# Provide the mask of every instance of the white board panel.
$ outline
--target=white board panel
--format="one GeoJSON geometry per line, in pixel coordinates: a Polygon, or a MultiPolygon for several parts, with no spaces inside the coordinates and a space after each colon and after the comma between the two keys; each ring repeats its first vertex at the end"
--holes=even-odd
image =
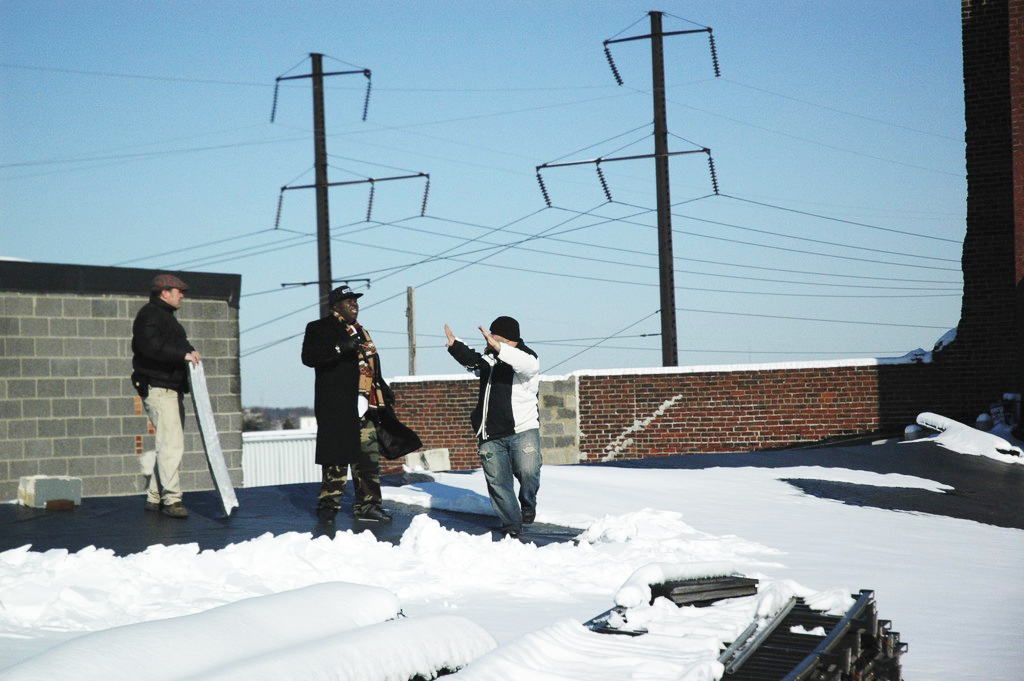
{"type": "Polygon", "coordinates": [[[239,506],[226,464],[220,444],[208,391],[202,361],[195,366],[189,362],[189,378],[194,409],[200,427],[200,431],[212,479],[219,493],[226,516],[230,515],[231,511],[239,506]]]}

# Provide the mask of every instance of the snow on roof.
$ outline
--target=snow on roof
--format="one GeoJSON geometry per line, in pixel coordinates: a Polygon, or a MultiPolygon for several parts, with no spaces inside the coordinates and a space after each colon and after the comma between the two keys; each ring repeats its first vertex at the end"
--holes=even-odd
{"type": "Polygon", "coordinates": [[[105,681],[143,677],[153,681],[190,678],[222,678],[218,670],[229,669],[256,655],[270,656],[296,646],[308,646],[319,639],[340,637],[346,632],[397,617],[400,611],[399,600],[388,590],[377,587],[337,582],[327,582],[289,591],[241,600],[190,615],[121,626],[91,633],[58,645],[6,671],[3,678],[7,681],[53,678],[105,681]],[[159,650],[161,663],[155,663],[154,652],[159,650]],[[168,657],[174,664],[163,663],[168,657]]]}

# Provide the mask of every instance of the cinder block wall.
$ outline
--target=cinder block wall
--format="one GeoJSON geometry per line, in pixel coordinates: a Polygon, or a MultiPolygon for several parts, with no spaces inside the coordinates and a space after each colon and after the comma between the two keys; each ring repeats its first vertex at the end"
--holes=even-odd
{"type": "MultiPolygon", "coordinates": [[[[148,299],[148,282],[155,272],[145,270],[12,262],[0,262],[0,501],[14,500],[21,475],[68,475],[83,478],[83,497],[128,495],[143,492],[139,454],[155,447],[151,427],[129,379],[131,371],[131,328],[136,312],[148,299]]],[[[177,315],[202,356],[220,439],[233,482],[241,485],[241,414],[238,354],[238,275],[179,273],[193,288],[177,315]]],[[[190,400],[186,400],[186,451],[181,475],[185,491],[213,488],[190,400]]]]}
{"type": "Polygon", "coordinates": [[[578,463],[580,458],[579,398],[578,393],[579,379],[574,375],[562,378],[546,378],[540,383],[539,400],[539,407],[541,426],[541,443],[543,458],[546,463],[578,463]]]}

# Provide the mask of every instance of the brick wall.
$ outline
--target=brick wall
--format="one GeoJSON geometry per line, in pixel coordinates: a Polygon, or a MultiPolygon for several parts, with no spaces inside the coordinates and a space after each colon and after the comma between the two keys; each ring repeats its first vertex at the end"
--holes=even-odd
{"type": "Polygon", "coordinates": [[[395,379],[389,382],[396,394],[396,413],[401,421],[417,432],[423,442],[424,449],[448,448],[452,469],[463,470],[477,467],[476,443],[469,421],[469,415],[477,401],[478,379],[467,374],[466,376],[430,377],[413,380],[407,379],[395,379]]]}
{"type": "MultiPolygon", "coordinates": [[[[155,447],[151,426],[131,385],[131,327],[136,312],[148,299],[148,283],[155,271],[15,262],[0,262],[0,501],[15,499],[21,475],[69,475],[83,479],[83,496],[113,496],[139,493],[144,489],[138,455],[155,447]]],[[[202,353],[220,440],[233,480],[241,484],[241,416],[238,347],[238,276],[179,273],[193,288],[177,315],[193,343],[202,353]]],[[[181,481],[186,491],[213,488],[190,401],[186,400],[186,448],[181,481]]]]}
{"type": "MultiPolygon", "coordinates": [[[[642,458],[685,453],[745,451],[786,447],[830,439],[875,433],[898,434],[924,410],[948,414],[961,410],[958,394],[950,392],[938,365],[931,363],[880,364],[872,359],[846,362],[794,363],[773,366],[683,367],[660,369],[578,372],[569,377],[542,378],[540,402],[555,406],[555,414],[542,417],[542,445],[547,464],[642,458]],[[543,436],[555,415],[558,435],[543,436]]],[[[454,469],[476,468],[475,442],[466,418],[475,402],[476,382],[458,377],[435,377],[429,380],[397,380],[392,383],[398,399],[400,417],[420,434],[426,448],[449,448],[454,469]]],[[[980,411],[969,414],[971,423],[980,411]]]]}
{"type": "MultiPolygon", "coordinates": [[[[474,376],[467,374],[458,376],[414,377],[399,377],[389,381],[397,396],[396,411],[400,420],[411,427],[420,435],[425,449],[448,449],[452,468],[456,470],[468,470],[479,466],[476,441],[469,419],[477,399],[479,380],[474,376]]],[[[539,409],[541,424],[541,446],[545,463],[577,463],[579,442],[576,385],[576,376],[554,378],[542,377],[539,393],[539,409]]],[[[400,460],[384,468],[386,473],[398,470],[402,462],[400,460]]]]}
{"type": "Polygon", "coordinates": [[[872,433],[897,435],[924,410],[949,414],[957,399],[945,391],[935,364],[879,364],[871,360],[806,366],[699,368],[609,376],[580,376],[580,441],[581,461],[641,458],[682,453],[745,451],[786,447],[872,433]]]}
{"type": "Polygon", "coordinates": [[[1009,82],[1011,106],[1011,130],[1013,186],[1014,278],[1016,285],[1016,343],[1014,351],[1018,356],[1015,392],[1024,392],[1024,0],[1013,0],[1009,3],[1008,16],[1010,78],[1009,82]]]}
{"type": "Polygon", "coordinates": [[[707,371],[616,376],[582,376],[580,391],[581,413],[581,450],[586,460],[633,458],[695,452],[741,451],[779,447],[878,430],[877,395],[877,373],[869,367],[833,367],[804,369],[707,371]]]}
{"type": "Polygon", "coordinates": [[[965,400],[976,402],[989,395],[1021,391],[1024,381],[1024,221],[1024,75],[1021,71],[1024,47],[1024,0],[962,0],[963,51],[966,131],[966,165],[968,185],[967,231],[963,247],[964,292],[957,340],[943,357],[949,377],[956,382],[965,400]]]}

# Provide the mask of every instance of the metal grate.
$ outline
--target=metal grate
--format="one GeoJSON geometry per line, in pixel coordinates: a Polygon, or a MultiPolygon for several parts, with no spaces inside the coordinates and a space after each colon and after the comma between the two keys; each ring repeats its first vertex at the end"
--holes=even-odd
{"type": "Polygon", "coordinates": [[[907,644],[900,642],[898,633],[890,631],[890,622],[878,619],[872,591],[861,591],[855,605],[843,616],[832,616],[811,609],[801,601],[795,600],[772,621],[759,628],[760,633],[738,640],[719,658],[727,668],[722,681],[852,681],[866,679],[881,681],[901,681],[900,656],[907,651],[907,644]],[[826,633],[825,638],[793,633],[791,629],[798,626],[810,631],[820,626],[826,633]]]}
{"type": "MultiPolygon", "coordinates": [[[[842,615],[830,615],[810,608],[801,599],[793,598],[774,617],[757,619],[718,657],[725,669],[723,681],[901,681],[900,656],[907,651],[907,643],[901,643],[899,633],[891,631],[891,622],[878,619],[873,591],[861,590],[852,608],[842,615]],[[792,632],[797,626],[808,632],[820,628],[825,632],[824,636],[792,632]]],[[[702,606],[724,597],[734,597],[756,593],[756,580],[733,575],[732,577],[689,580],[652,585],[652,598],[665,595],[681,606],[702,606]]],[[[631,629],[628,625],[628,609],[618,606],[586,622],[584,626],[598,633],[638,636],[648,633],[642,628],[631,629]],[[611,626],[612,619],[625,621],[625,626],[611,626]]]]}

